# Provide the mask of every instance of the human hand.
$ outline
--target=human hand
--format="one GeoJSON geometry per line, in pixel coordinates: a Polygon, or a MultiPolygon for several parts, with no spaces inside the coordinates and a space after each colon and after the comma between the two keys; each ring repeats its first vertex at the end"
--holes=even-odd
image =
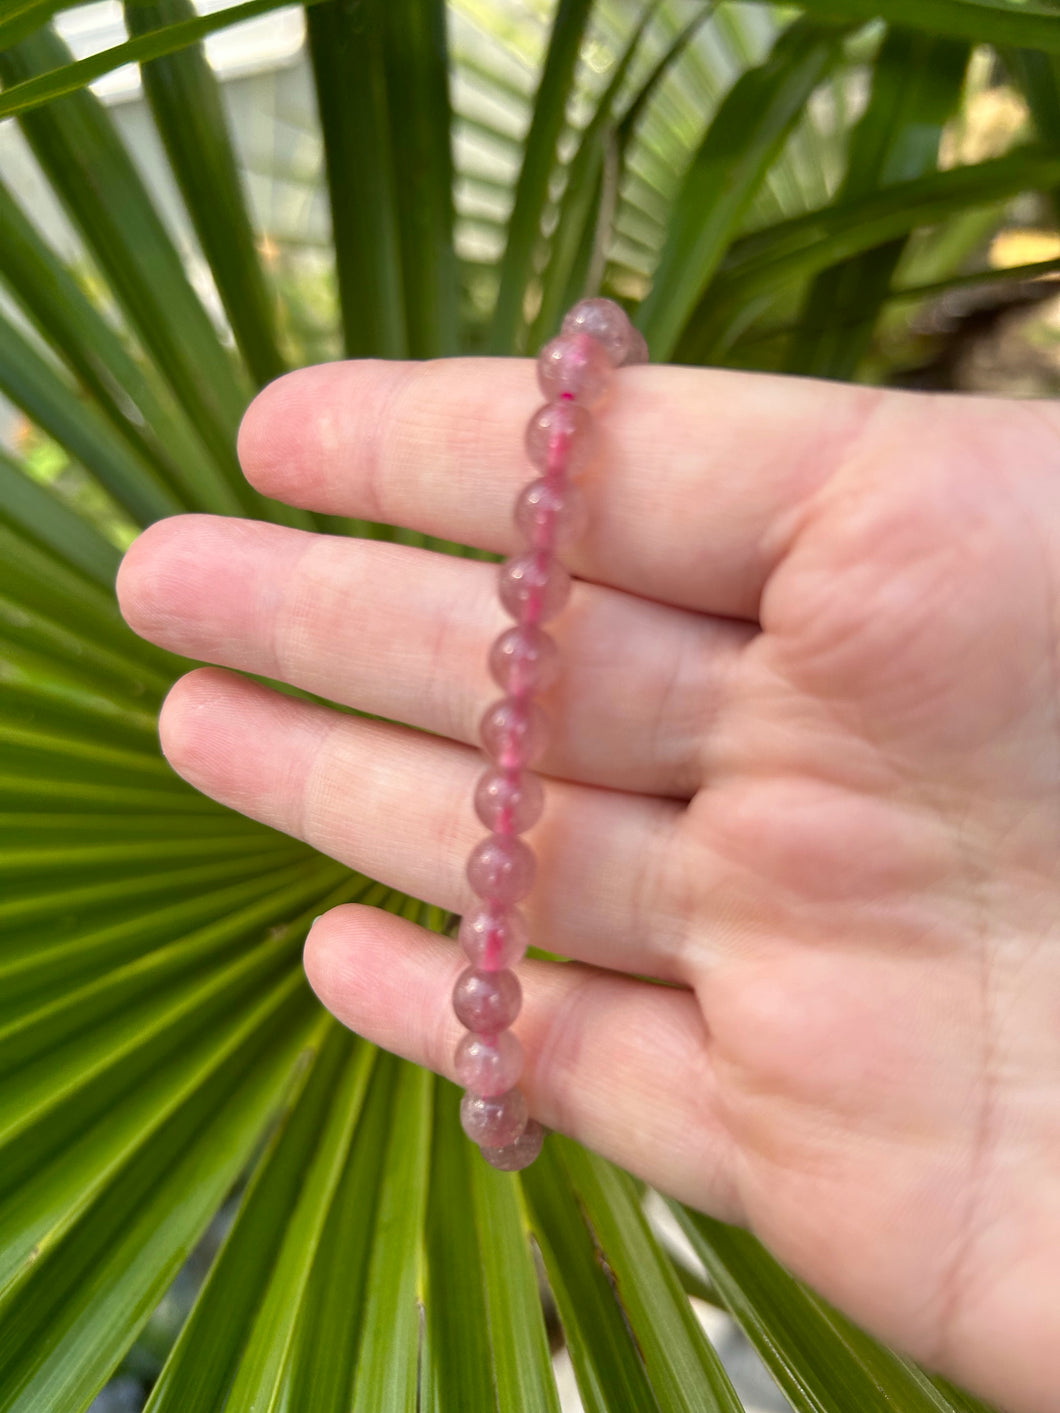
{"type": "MultiPolygon", "coordinates": [[[[538,883],[524,907],[536,942],[579,963],[523,963],[525,1090],[533,1113],[688,1203],[751,1228],[797,1273],[877,1334],[1013,1410],[1055,1410],[1060,1353],[1060,411],[1043,404],[911,396],[794,380],[678,368],[631,368],[616,374],[616,396],[599,418],[606,458],[583,482],[592,521],[584,541],[564,559],[581,579],[554,630],[566,667],[544,704],[553,721],[546,816],[528,837],[538,857],[538,883]]],[[[176,683],[161,714],[162,747],[176,770],[203,791],[387,883],[459,913],[470,903],[463,865],[482,832],[469,803],[481,767],[476,722],[497,691],[486,674],[486,648],[504,625],[493,566],[383,542],[337,539],[246,521],[187,515],[151,526],[128,552],[117,583],[124,615],[139,633],[178,653],[279,679],[404,725],[368,721],[281,696],[233,674],[201,668],[176,683]]],[[[262,492],[314,510],[386,521],[502,552],[517,547],[509,516],[518,486],[530,478],[520,434],[536,402],[531,363],[451,359],[423,365],[358,362],[309,368],[272,384],[251,406],[239,439],[246,475],[262,492]]],[[[319,919],[307,940],[306,971],[323,1002],[359,1034],[445,1073],[459,1034],[448,996],[462,962],[454,944],[388,913],[350,904],[319,919]]]]}

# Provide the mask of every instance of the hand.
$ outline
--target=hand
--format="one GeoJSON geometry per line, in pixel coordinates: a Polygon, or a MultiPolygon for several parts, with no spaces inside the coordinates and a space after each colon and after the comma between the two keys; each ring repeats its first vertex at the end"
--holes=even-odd
{"type": "MultiPolygon", "coordinates": [[[[538,882],[524,909],[539,944],[580,964],[525,962],[522,1036],[531,1112],[692,1205],[749,1226],[796,1272],[876,1333],[1015,1411],[1056,1408],[1060,1347],[1060,411],[1042,404],[912,396],[786,379],[676,368],[623,369],[600,420],[607,458],[585,481],[592,528],[567,561],[581,580],[555,628],[566,670],[545,705],[554,722],[545,817],[528,838],[539,858],[538,882]]],[[[175,769],[202,791],[398,888],[460,913],[470,902],[463,865],[482,832],[469,803],[478,773],[477,718],[497,693],[485,670],[487,646],[504,625],[492,565],[387,543],[327,537],[246,521],[187,515],[151,526],[128,552],[117,586],[127,621],[148,639],[193,657],[283,680],[404,725],[373,722],[293,700],[224,671],[198,669],[175,684],[161,715],[162,746],[175,769]]],[[[532,475],[521,454],[522,427],[537,401],[529,362],[454,360],[430,364],[344,363],[303,370],[267,387],[244,419],[239,454],[254,486],[294,505],[402,525],[502,552],[517,547],[509,517],[518,487],[532,475]]],[[[306,971],[326,1006],[361,1035],[444,1073],[459,1034],[448,996],[462,962],[454,944],[387,913],[351,904],[318,920],[306,945],[306,971]]]]}

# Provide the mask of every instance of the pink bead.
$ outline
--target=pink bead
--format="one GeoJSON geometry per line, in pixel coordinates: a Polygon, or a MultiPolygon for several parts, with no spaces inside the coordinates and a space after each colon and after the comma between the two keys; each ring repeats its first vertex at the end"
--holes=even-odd
{"type": "Polygon", "coordinates": [[[514,517],[517,528],[524,534],[533,548],[553,549],[566,547],[581,538],[588,526],[588,511],[584,497],[577,487],[555,477],[546,477],[529,483],[520,494],[516,504],[514,517]]]}
{"type": "Polygon", "coordinates": [[[512,1143],[498,1147],[482,1146],[482,1156],[493,1167],[502,1171],[517,1171],[528,1167],[538,1156],[542,1147],[545,1131],[536,1120],[530,1119],[522,1133],[512,1143]]]}
{"type": "Polygon", "coordinates": [[[462,972],[455,983],[452,998],[453,1008],[458,1020],[470,1031],[494,1037],[509,1028],[519,1014],[522,999],[521,986],[515,973],[509,970],[487,971],[470,968],[462,972]]]}
{"type": "Polygon", "coordinates": [[[456,1077],[460,1085],[478,1095],[489,1097],[501,1095],[517,1084],[523,1069],[523,1050],[518,1040],[511,1030],[504,1030],[489,1038],[473,1033],[466,1034],[457,1047],[454,1064],[456,1077]]]}
{"type": "Polygon", "coordinates": [[[538,409],[529,422],[526,433],[526,449],[530,462],[544,473],[555,475],[563,473],[573,478],[582,475],[593,463],[599,454],[599,443],[593,418],[585,408],[572,401],[554,401],[538,409]]]}
{"type": "Polygon", "coordinates": [[[457,938],[474,969],[494,971],[511,966],[522,958],[529,944],[529,931],[524,917],[517,909],[493,907],[487,904],[477,904],[462,916],[457,938]]]}
{"type": "Polygon", "coordinates": [[[545,804],[544,790],[538,777],[530,773],[509,772],[501,768],[492,768],[481,776],[475,791],[474,802],[477,815],[485,826],[494,832],[520,834],[532,828],[541,817],[545,804]]]}
{"type": "Polygon", "coordinates": [[[467,877],[472,890],[477,896],[503,905],[518,902],[532,890],[536,868],[535,856],[526,843],[517,837],[498,834],[492,834],[473,849],[467,865],[467,877]]]}
{"type": "Polygon", "coordinates": [[[539,759],[548,742],[549,724],[546,714],[536,703],[525,697],[506,697],[488,707],[480,721],[480,737],[485,752],[502,767],[510,771],[520,770],[539,759]]]}
{"type": "Polygon", "coordinates": [[[545,345],[539,356],[537,365],[539,386],[547,399],[554,400],[567,397],[590,409],[602,400],[610,384],[612,369],[607,353],[601,344],[586,333],[562,334],[545,345]]]}
{"type": "Polygon", "coordinates": [[[650,360],[650,352],[644,336],[639,329],[631,326],[630,347],[623,361],[623,366],[630,366],[638,364],[647,364],[650,360]]]}
{"type": "Polygon", "coordinates": [[[592,337],[603,346],[613,367],[618,367],[626,362],[631,343],[632,326],[624,310],[615,302],[606,298],[599,297],[584,299],[574,305],[564,318],[562,325],[562,334],[582,333],[592,337]]]}
{"type": "Polygon", "coordinates": [[[512,627],[498,637],[490,652],[489,667],[494,680],[504,689],[513,695],[544,692],[557,680],[560,667],[558,649],[553,639],[543,630],[535,625],[524,624],[512,627]]]}
{"type": "Polygon", "coordinates": [[[565,606],[571,590],[570,575],[550,557],[542,557],[534,551],[508,559],[501,567],[499,591],[502,604],[517,621],[534,624],[554,618],[565,606]]]}
{"type": "Polygon", "coordinates": [[[514,1143],[527,1125],[529,1116],[526,1100],[519,1089],[510,1089],[505,1093],[491,1097],[468,1093],[463,1096],[460,1107],[461,1123],[466,1135],[476,1143],[494,1146],[504,1146],[514,1143]]]}

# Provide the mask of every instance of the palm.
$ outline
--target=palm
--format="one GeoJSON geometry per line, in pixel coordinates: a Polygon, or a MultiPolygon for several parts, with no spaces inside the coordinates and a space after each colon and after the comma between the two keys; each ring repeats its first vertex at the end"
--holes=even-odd
{"type": "MultiPolygon", "coordinates": [[[[1058,769],[1055,603],[1056,511],[1046,474],[1058,430],[1025,408],[918,401],[674,370],[630,374],[606,423],[615,440],[610,482],[589,486],[595,525],[575,567],[586,581],[558,629],[569,670],[553,701],[552,806],[532,839],[542,864],[528,915],[543,945],[588,965],[530,964],[522,1022],[533,1111],[686,1200],[752,1227],[799,1273],[877,1331],[989,1391],[1045,1404],[1047,1330],[1025,1318],[1019,1291],[1046,1288],[1060,1233],[1045,1193],[1059,1135],[1060,967],[1047,942],[1059,888],[1052,792],[1058,769]],[[981,1343],[987,1321],[1013,1310],[1005,1335],[1036,1354],[1000,1371],[981,1343]],[[615,973],[680,983],[678,991],[615,973]]],[[[150,532],[123,568],[123,608],[139,631],[187,654],[277,677],[436,735],[331,714],[212,672],[178,685],[162,723],[167,755],[199,787],[417,895],[459,910],[467,903],[461,863],[479,830],[465,802],[477,769],[474,722],[491,695],[482,662],[496,610],[488,568],[386,546],[320,540],[282,529],[197,520],[150,532]]],[[[485,384],[464,365],[434,365],[413,385],[377,366],[313,370],[265,395],[244,437],[244,462],[261,489],[318,509],[387,520],[503,550],[512,544],[504,513],[519,478],[518,421],[533,401],[525,366],[506,364],[485,384]]],[[[346,907],[316,926],[307,959],[313,985],[342,1019],[378,1042],[445,1070],[456,1033],[444,1002],[458,964],[451,947],[392,916],[346,907]]]]}

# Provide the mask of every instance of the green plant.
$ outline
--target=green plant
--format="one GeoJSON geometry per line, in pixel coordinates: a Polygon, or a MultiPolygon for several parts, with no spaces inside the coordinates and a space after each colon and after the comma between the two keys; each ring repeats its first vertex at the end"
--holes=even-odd
{"type": "MultiPolygon", "coordinates": [[[[311,917],[341,900],[366,900],[441,930],[446,917],[203,799],[174,777],[158,754],[154,714],[183,663],[133,637],[116,614],[111,583],[129,527],[188,509],[423,542],[401,529],[330,521],[265,500],[243,482],[233,451],[239,416],[256,387],[328,345],[328,283],[313,277],[295,238],[264,264],[216,83],[198,44],[204,32],[274,5],[264,0],[198,19],[187,0],[126,0],[129,43],[77,64],[47,24],[62,0],[20,0],[0,17],[0,115],[15,115],[84,247],[84,262],[64,264],[10,191],[0,188],[0,268],[16,312],[0,320],[0,387],[34,425],[22,459],[0,458],[0,866],[8,886],[0,905],[0,1395],[2,1413],[81,1410],[118,1365],[227,1195],[243,1182],[233,1225],[152,1389],[150,1410],[557,1409],[535,1247],[587,1409],[739,1409],[740,1403],[685,1297],[686,1278],[649,1221],[633,1179],[560,1138],[521,1180],[487,1171],[459,1135],[452,1088],[342,1032],[315,1004],[300,974],[299,949],[311,917]],[[83,85],[138,57],[155,124],[228,320],[230,339],[214,324],[106,110],[83,85]],[[313,288],[312,317],[294,291],[313,288]]],[[[596,281],[635,308],[655,355],[856,376],[896,295],[971,277],[966,266],[1015,197],[1060,191],[1060,32],[1054,8],[977,0],[892,0],[879,24],[868,0],[808,0],[801,10],[561,0],[554,17],[463,0],[320,0],[305,7],[331,209],[340,340],[349,356],[435,357],[463,350],[527,351],[575,294],[596,281]],[[994,44],[1031,115],[1017,146],[973,163],[939,167],[942,132],[960,121],[973,43],[994,44]],[[455,68],[489,95],[495,117],[452,111],[449,33],[460,38],[455,68]],[[510,163],[454,157],[453,133],[472,130],[510,163]]],[[[675,1207],[719,1299],[738,1319],[795,1408],[842,1413],[976,1407],[860,1333],[798,1285],[749,1236],[675,1207]]]]}

